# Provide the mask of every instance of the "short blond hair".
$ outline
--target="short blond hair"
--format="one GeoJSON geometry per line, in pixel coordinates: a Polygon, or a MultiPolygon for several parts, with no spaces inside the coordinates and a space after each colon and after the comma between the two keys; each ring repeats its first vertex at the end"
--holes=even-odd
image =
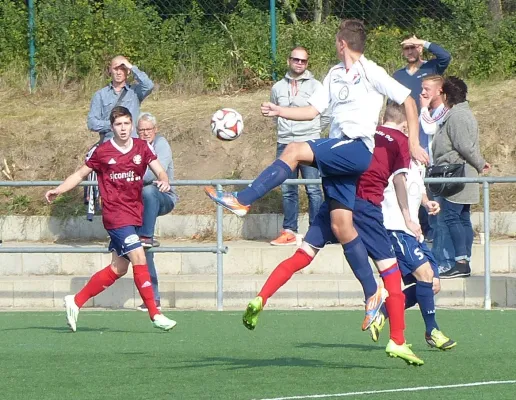
{"type": "Polygon", "coordinates": [[[431,81],[437,83],[442,87],[444,83],[444,78],[440,75],[434,74],[432,75],[428,75],[424,77],[423,76],[422,82],[431,81]]]}

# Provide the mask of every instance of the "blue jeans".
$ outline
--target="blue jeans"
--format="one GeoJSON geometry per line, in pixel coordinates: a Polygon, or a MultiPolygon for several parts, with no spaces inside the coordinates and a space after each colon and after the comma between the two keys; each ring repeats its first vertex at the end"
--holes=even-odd
{"type": "MultiPolygon", "coordinates": [[[[283,229],[288,229],[294,232],[298,231],[299,196],[297,185],[290,185],[282,184],[281,188],[283,196],[283,212],[284,216],[283,225],[283,229]]],[[[322,203],[322,191],[319,185],[315,184],[305,185],[309,206],[309,224],[311,225],[314,219],[317,214],[322,203]]],[[[303,179],[319,179],[320,175],[318,169],[310,166],[299,164],[296,170],[293,171],[289,179],[297,179],[300,172],[303,179]]],[[[279,158],[287,145],[285,144],[277,143],[277,152],[276,157],[279,158]]]]}
{"type": "Polygon", "coordinates": [[[470,210],[471,206],[468,204],[461,204],[453,203],[445,199],[443,199],[441,206],[442,219],[448,227],[455,252],[455,261],[464,260],[470,260],[474,235],[471,220],[470,210]]]}
{"type": "Polygon", "coordinates": [[[448,269],[455,265],[455,252],[449,228],[444,219],[443,204],[445,199],[441,197],[436,197],[434,200],[440,204],[441,210],[439,214],[437,214],[435,221],[432,249],[432,253],[437,262],[438,266],[448,269]]]}
{"type": "MultiPolygon", "coordinates": [[[[159,192],[157,186],[153,185],[148,185],[143,187],[142,193],[144,206],[143,217],[143,224],[137,231],[139,236],[149,237],[153,238],[157,217],[159,216],[167,214],[172,211],[175,205],[173,200],[169,195],[159,192]]],[[[154,294],[156,302],[160,300],[157,274],[154,259],[154,253],[146,252],[146,258],[154,294]]]]}
{"type": "Polygon", "coordinates": [[[142,192],[144,209],[143,214],[143,223],[138,232],[139,236],[149,237],[153,237],[156,223],[157,217],[163,215],[170,213],[173,209],[175,205],[171,197],[167,194],[159,192],[158,187],[152,184],[144,186],[142,192]]]}

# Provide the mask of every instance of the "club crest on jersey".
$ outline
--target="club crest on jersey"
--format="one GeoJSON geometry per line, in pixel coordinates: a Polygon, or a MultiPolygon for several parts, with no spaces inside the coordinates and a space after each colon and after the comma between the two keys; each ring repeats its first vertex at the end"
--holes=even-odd
{"type": "Polygon", "coordinates": [[[339,100],[345,100],[348,98],[349,94],[349,89],[347,85],[344,85],[340,91],[339,92],[338,96],[339,100]]]}
{"type": "Polygon", "coordinates": [[[360,75],[358,74],[356,74],[353,76],[352,83],[355,85],[360,83],[361,79],[360,75]]]}
{"type": "Polygon", "coordinates": [[[142,159],[141,155],[138,154],[133,157],[133,163],[137,165],[141,164],[142,160],[142,159]]]}

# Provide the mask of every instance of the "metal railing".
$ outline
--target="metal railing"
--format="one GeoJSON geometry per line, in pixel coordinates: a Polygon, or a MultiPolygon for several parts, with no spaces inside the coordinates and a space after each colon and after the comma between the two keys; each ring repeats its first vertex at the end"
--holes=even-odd
{"type": "MultiPolygon", "coordinates": [[[[489,177],[467,178],[426,178],[424,183],[436,183],[457,182],[482,184],[483,198],[484,257],[485,280],[484,307],[487,311],[491,309],[491,281],[490,258],[490,184],[499,183],[516,183],[516,176],[512,177],[489,177]]],[[[182,247],[162,247],[149,249],[150,252],[180,252],[184,253],[199,252],[209,252],[217,254],[217,310],[223,311],[223,254],[229,252],[223,241],[223,207],[216,204],[216,246],[182,247]]],[[[63,246],[41,247],[30,246],[22,247],[8,247],[0,247],[0,253],[108,253],[107,247],[67,247],[63,246]]],[[[236,185],[249,185],[253,180],[180,180],[171,182],[171,186],[216,186],[217,191],[222,191],[223,186],[236,185]]],[[[59,185],[62,181],[0,181],[0,187],[12,187],[47,186],[54,187],[59,185]]],[[[294,185],[315,184],[321,183],[320,179],[288,179],[285,183],[294,185]]],[[[96,186],[98,182],[90,181],[83,181],[79,186],[96,186]]]]}

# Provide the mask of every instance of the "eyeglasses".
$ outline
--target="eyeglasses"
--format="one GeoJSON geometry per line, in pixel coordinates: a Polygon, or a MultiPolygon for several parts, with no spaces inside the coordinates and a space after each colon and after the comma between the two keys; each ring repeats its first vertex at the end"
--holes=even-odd
{"type": "Polygon", "coordinates": [[[153,128],[139,129],[136,130],[140,133],[152,132],[155,128],[154,126],[153,128]]]}
{"type": "Polygon", "coordinates": [[[309,59],[302,59],[294,57],[289,57],[289,59],[295,63],[306,64],[308,60],[309,59]]]}
{"type": "Polygon", "coordinates": [[[403,49],[404,51],[408,51],[413,50],[417,47],[413,45],[410,46],[404,46],[403,49]]]}

